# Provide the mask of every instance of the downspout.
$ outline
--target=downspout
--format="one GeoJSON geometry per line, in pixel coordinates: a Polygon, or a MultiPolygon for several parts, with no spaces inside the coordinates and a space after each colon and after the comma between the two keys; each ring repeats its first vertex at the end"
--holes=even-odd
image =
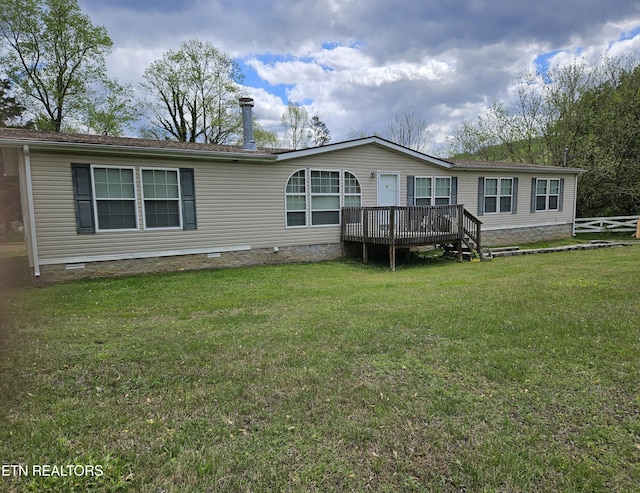
{"type": "Polygon", "coordinates": [[[574,180],[574,192],[573,211],[572,234],[573,237],[577,236],[576,235],[576,227],[577,205],[577,191],[579,175],[577,174],[576,173],[574,180]]]}
{"type": "Polygon", "coordinates": [[[30,151],[28,144],[23,146],[24,159],[25,181],[27,192],[26,200],[29,223],[29,238],[27,239],[30,248],[28,249],[31,254],[35,277],[40,277],[40,268],[37,241],[34,204],[33,199],[33,192],[31,172],[30,151]]]}

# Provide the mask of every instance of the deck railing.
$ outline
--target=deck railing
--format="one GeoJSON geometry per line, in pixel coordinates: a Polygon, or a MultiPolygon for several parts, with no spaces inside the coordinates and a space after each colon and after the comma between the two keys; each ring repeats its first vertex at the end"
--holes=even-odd
{"type": "Polygon", "coordinates": [[[437,206],[401,206],[379,207],[346,207],[342,209],[342,229],[341,233],[343,245],[347,242],[355,242],[362,243],[363,262],[367,264],[367,244],[389,245],[390,268],[395,271],[395,261],[396,249],[434,244],[455,244],[458,252],[458,261],[462,261],[462,244],[466,243],[469,247],[480,250],[481,232],[481,222],[465,210],[463,205],[441,205],[437,206]]]}
{"type": "Polygon", "coordinates": [[[402,206],[380,207],[346,207],[342,209],[342,235],[343,241],[352,241],[383,244],[405,245],[437,243],[460,240],[465,233],[465,229],[472,231],[479,231],[464,215],[465,211],[463,205],[442,205],[440,206],[402,206]]]}
{"type": "Polygon", "coordinates": [[[464,210],[463,214],[464,220],[463,222],[464,232],[466,236],[473,244],[468,246],[475,248],[479,253],[481,249],[481,228],[482,222],[480,221],[474,216],[465,209],[464,210]]]}

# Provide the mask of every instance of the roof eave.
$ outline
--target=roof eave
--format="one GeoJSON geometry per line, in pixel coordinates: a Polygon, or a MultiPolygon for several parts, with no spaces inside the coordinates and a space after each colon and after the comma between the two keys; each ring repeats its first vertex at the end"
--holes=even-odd
{"type": "Polygon", "coordinates": [[[562,167],[554,166],[516,166],[504,165],[498,166],[489,164],[485,165],[480,163],[476,164],[460,164],[454,163],[452,167],[454,169],[473,171],[477,170],[488,171],[511,171],[537,173],[541,172],[552,173],[563,173],[578,174],[587,172],[587,170],[579,168],[562,167]]]}
{"type": "Polygon", "coordinates": [[[298,150],[293,150],[278,154],[278,161],[287,160],[352,148],[370,144],[374,144],[400,154],[411,157],[423,162],[449,169],[453,167],[453,164],[447,161],[424,154],[383,139],[374,136],[355,140],[298,150]]]}
{"type": "Polygon", "coordinates": [[[270,163],[277,161],[277,155],[257,152],[228,152],[224,151],[183,149],[155,147],[129,146],[100,144],[93,144],[62,142],[43,141],[23,139],[0,139],[0,147],[16,147],[20,148],[26,145],[35,150],[59,152],[63,151],[82,154],[104,154],[125,156],[130,155],[161,158],[183,158],[214,161],[225,161],[270,163]]]}

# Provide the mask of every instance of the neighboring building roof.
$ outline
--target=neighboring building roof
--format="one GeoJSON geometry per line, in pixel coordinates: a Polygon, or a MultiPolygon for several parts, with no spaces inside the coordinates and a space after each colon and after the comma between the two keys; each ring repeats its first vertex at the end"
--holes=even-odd
{"type": "Polygon", "coordinates": [[[232,160],[258,162],[275,162],[332,152],[367,145],[375,145],[420,161],[447,169],[472,170],[503,170],[527,172],[540,171],[551,173],[582,173],[583,169],[516,163],[465,161],[455,161],[438,158],[404,147],[379,137],[369,137],[298,150],[270,149],[262,148],[257,151],[246,150],[238,146],[132,138],[51,132],[6,128],[0,128],[0,146],[19,147],[25,145],[44,150],[64,150],[84,153],[141,154],[159,157],[177,157],[214,160],[232,160]]]}

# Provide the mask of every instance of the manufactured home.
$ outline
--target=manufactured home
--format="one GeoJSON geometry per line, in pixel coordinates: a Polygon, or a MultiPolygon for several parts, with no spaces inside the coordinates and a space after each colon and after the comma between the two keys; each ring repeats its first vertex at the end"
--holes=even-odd
{"type": "Polygon", "coordinates": [[[425,155],[377,137],[371,137],[296,151],[257,149],[246,124],[244,145],[229,146],[31,131],[19,129],[0,129],[0,147],[7,174],[19,174],[24,225],[29,261],[34,278],[46,281],[147,272],[327,260],[355,252],[366,256],[367,244],[388,244],[391,258],[397,248],[453,241],[464,242],[476,247],[572,236],[574,226],[578,169],[517,164],[454,162],[425,155]]]}

